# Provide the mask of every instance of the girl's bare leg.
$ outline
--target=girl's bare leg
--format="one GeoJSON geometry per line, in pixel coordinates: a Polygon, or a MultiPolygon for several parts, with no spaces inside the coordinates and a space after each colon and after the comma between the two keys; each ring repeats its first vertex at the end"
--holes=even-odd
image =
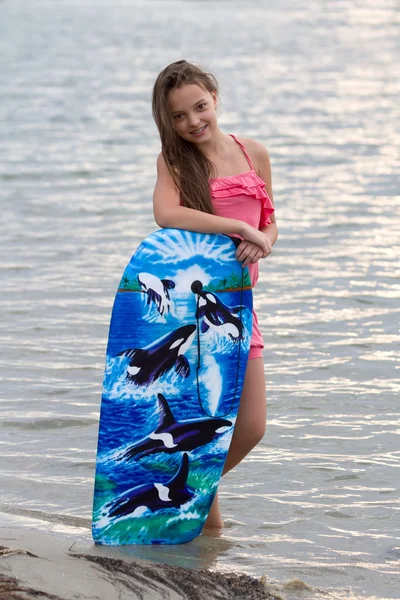
{"type": "MultiPolygon", "coordinates": [[[[266,425],[266,387],[263,358],[256,358],[248,361],[240,402],[238,414],[232,439],[223,471],[223,475],[236,466],[259,442],[264,436],[266,425]]],[[[215,497],[204,527],[223,527],[223,522],[219,507],[218,493],[215,497]]]]}

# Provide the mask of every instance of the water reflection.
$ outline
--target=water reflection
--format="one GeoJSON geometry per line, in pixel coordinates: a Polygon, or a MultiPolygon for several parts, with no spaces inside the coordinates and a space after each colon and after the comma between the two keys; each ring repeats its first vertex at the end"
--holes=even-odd
{"type": "Polygon", "coordinates": [[[221,533],[215,532],[205,531],[200,537],[186,544],[180,545],[156,546],[124,546],[116,548],[101,546],[96,546],[94,550],[95,554],[118,558],[131,558],[147,560],[154,562],[194,569],[215,569],[219,560],[228,550],[233,549],[237,552],[242,548],[241,544],[234,540],[223,537],[221,533]]]}
{"type": "Polygon", "coordinates": [[[111,29],[108,3],[81,2],[78,11],[68,3],[58,2],[56,13],[42,0],[20,12],[14,2],[1,2],[0,17],[9,24],[3,40],[3,86],[0,187],[3,219],[1,329],[3,386],[1,448],[5,458],[0,467],[7,516],[26,526],[56,527],[58,532],[84,535],[90,517],[100,389],[110,312],[121,272],[142,238],[155,229],[151,201],[159,143],[150,110],[150,89],[156,74],[169,61],[185,56],[199,60],[217,72],[222,90],[221,126],[226,130],[263,141],[270,150],[280,236],[272,254],[263,263],[255,303],[264,337],[269,412],[266,439],[240,467],[224,479],[220,487],[224,516],[230,525],[219,538],[203,537],[184,548],[135,549],[153,559],[203,567],[239,569],[259,576],[266,572],[280,580],[297,576],[323,588],[335,588],[336,597],[392,596],[398,592],[392,577],[397,555],[398,396],[400,387],[395,366],[398,357],[398,264],[399,118],[397,100],[400,89],[396,1],[311,1],[305,9],[285,0],[278,5],[259,1],[227,11],[227,3],[176,2],[114,2],[111,29]],[[60,516],[85,519],[85,525],[58,520],[60,516]],[[40,510],[41,514],[22,513],[18,510],[40,510]],[[44,52],[43,39],[53,52],[44,52]]]}

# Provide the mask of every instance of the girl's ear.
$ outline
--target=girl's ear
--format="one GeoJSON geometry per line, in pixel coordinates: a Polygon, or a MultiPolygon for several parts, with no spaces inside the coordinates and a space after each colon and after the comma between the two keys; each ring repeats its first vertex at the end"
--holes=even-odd
{"type": "Polygon", "coordinates": [[[217,106],[217,93],[215,89],[212,93],[213,98],[215,107],[217,106]]]}

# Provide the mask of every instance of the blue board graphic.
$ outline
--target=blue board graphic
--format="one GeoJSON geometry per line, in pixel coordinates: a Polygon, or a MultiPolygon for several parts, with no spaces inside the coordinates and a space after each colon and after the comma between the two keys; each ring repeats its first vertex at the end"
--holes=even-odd
{"type": "Polygon", "coordinates": [[[104,377],[99,430],[93,513],[93,538],[95,542],[109,545],[130,544],[169,544],[187,542],[200,534],[215,495],[233,432],[246,368],[252,329],[252,290],[248,272],[235,258],[236,245],[229,236],[196,233],[173,229],[162,229],[148,236],[133,255],[123,274],[115,300],[111,319],[104,377]]]}

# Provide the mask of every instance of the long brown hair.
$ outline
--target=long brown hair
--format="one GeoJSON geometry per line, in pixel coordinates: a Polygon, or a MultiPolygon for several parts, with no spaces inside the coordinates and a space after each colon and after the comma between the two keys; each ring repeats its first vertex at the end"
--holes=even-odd
{"type": "Polygon", "coordinates": [[[195,84],[211,93],[218,92],[218,84],[216,78],[196,65],[183,60],[168,65],[158,76],[153,89],[152,105],[153,117],[159,131],[162,147],[162,153],[169,170],[180,193],[182,205],[213,214],[209,178],[215,175],[215,168],[213,164],[195,145],[184,139],[175,131],[168,103],[169,92],[186,84],[195,84]]]}

